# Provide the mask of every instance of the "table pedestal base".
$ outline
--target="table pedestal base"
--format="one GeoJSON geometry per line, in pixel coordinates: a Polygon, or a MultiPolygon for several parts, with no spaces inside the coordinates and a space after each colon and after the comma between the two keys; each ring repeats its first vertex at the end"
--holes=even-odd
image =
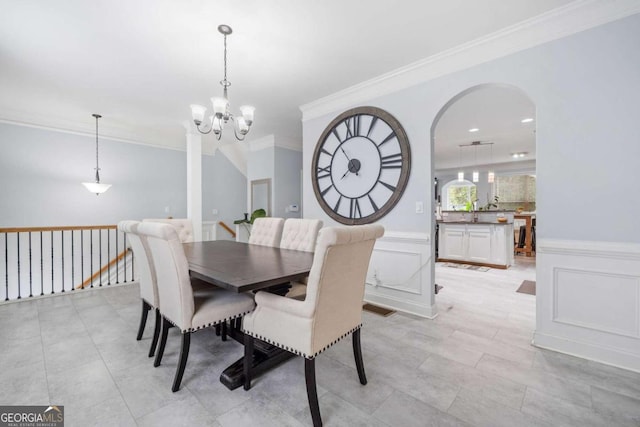
{"type": "MultiPolygon", "coordinates": [[[[257,339],[254,339],[254,351],[251,370],[252,379],[256,377],[296,355],[257,339]]],[[[220,380],[230,391],[243,386],[244,382],[243,366],[244,358],[240,358],[221,373],[220,380]]],[[[233,339],[243,343],[244,334],[242,332],[232,328],[229,334],[233,339]]]]}

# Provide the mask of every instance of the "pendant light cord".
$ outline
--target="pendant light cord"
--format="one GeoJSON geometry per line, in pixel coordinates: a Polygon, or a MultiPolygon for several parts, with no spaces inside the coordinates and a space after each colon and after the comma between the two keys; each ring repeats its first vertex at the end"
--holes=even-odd
{"type": "Polygon", "coordinates": [[[99,145],[98,138],[98,121],[101,116],[97,114],[93,114],[96,119],[96,173],[95,177],[96,179],[96,183],[100,183],[99,170],[99,159],[98,150],[99,152],[98,143],[99,145]]]}

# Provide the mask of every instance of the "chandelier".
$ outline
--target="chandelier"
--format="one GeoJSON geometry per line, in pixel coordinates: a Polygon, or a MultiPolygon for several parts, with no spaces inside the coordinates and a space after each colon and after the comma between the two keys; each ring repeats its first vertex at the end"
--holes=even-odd
{"type": "Polygon", "coordinates": [[[102,117],[101,115],[97,114],[91,114],[96,120],[96,155],[95,182],[84,182],[82,183],[89,191],[98,195],[107,191],[111,186],[111,184],[106,184],[100,183],[99,169],[98,156],[98,119],[102,117]]]}
{"type": "Polygon", "coordinates": [[[199,132],[203,134],[207,134],[213,131],[219,141],[225,125],[231,120],[236,139],[243,141],[246,135],[249,131],[253,122],[255,108],[247,105],[240,107],[241,117],[234,118],[233,114],[231,113],[228,98],[228,88],[231,84],[227,78],[227,36],[232,33],[232,28],[227,25],[219,25],[218,30],[224,37],[224,78],[220,83],[223,88],[223,97],[212,97],[213,113],[201,129],[207,109],[203,106],[194,104],[190,106],[194,122],[199,132]]]}

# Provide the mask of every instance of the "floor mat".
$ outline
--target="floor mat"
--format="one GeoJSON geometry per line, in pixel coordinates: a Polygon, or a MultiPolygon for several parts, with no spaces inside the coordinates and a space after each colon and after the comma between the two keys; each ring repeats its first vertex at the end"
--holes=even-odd
{"type": "Polygon", "coordinates": [[[516,292],[523,293],[531,295],[536,295],[536,281],[524,280],[516,292]]]}
{"type": "Polygon", "coordinates": [[[377,306],[372,304],[367,303],[363,305],[363,309],[370,312],[386,317],[396,312],[393,310],[382,307],[377,306]]]}
{"type": "Polygon", "coordinates": [[[467,264],[449,263],[445,263],[444,265],[451,268],[455,268],[462,269],[478,271],[485,272],[490,270],[490,267],[473,265],[467,264]]]}

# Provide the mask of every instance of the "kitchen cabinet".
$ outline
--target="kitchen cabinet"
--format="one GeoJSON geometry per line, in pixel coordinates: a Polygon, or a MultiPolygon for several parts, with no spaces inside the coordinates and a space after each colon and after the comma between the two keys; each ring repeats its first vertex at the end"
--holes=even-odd
{"type": "Polygon", "coordinates": [[[439,222],[438,250],[439,256],[438,261],[462,262],[481,265],[485,265],[500,268],[506,268],[513,264],[513,245],[507,237],[513,235],[513,223],[451,223],[439,222]]]}

